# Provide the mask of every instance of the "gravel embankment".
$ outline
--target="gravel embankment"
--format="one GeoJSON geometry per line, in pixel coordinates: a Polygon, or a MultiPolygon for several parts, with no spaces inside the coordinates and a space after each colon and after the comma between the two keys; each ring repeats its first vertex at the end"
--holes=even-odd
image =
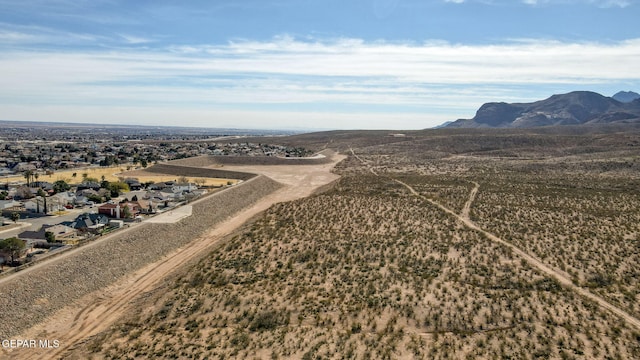
{"type": "Polygon", "coordinates": [[[176,165],[198,167],[216,165],[315,165],[328,163],[332,161],[329,157],[317,158],[285,158],[269,156],[222,156],[204,155],[206,156],[201,156],[170,161],[170,163],[176,165]]]}
{"type": "Polygon", "coordinates": [[[54,259],[49,263],[22,276],[18,276],[0,285],[0,339],[6,339],[16,335],[43,320],[57,309],[69,304],[87,294],[113,283],[125,275],[159,259],[163,256],[184,245],[203,234],[212,227],[255,202],[264,196],[280,188],[280,184],[264,176],[260,176],[241,185],[230,188],[193,203],[193,215],[174,224],[154,224],[146,223],[125,233],[113,236],[91,247],[81,248],[61,261],[54,259]]]}
{"type": "Polygon", "coordinates": [[[197,177],[202,177],[219,178],[230,179],[247,180],[257,176],[254,174],[242,172],[214,169],[208,169],[199,167],[167,164],[157,164],[144,170],[146,171],[154,173],[176,175],[176,176],[197,177]]]}

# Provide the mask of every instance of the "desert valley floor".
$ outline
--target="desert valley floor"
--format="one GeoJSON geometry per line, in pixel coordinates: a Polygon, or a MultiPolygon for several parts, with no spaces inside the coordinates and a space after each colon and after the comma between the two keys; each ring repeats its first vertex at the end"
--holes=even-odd
{"type": "MultiPolygon", "coordinates": [[[[638,129],[599,128],[592,131],[548,130],[454,130],[409,132],[398,137],[382,132],[339,132],[293,136],[280,141],[327,153],[331,160],[317,165],[224,165],[223,169],[262,174],[249,182],[262,181],[263,195],[234,212],[235,216],[210,223],[210,227],[193,235],[193,242],[180,242],[176,248],[117,278],[110,286],[87,294],[33,327],[21,330],[22,337],[56,336],[67,340],[54,356],[73,359],[180,358],[207,359],[349,358],[354,359],[437,358],[441,359],[600,358],[621,359],[640,358],[640,158],[638,129]],[[67,323],[70,331],[55,333],[55,323],[67,323]]],[[[14,358],[47,358],[51,353],[15,351],[2,354],[14,358]]],[[[211,216],[194,208],[193,221],[211,216]]]]}

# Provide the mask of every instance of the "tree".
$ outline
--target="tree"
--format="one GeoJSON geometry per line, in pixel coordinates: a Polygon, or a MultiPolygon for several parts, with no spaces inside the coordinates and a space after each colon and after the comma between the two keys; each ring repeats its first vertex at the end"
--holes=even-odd
{"type": "Polygon", "coordinates": [[[26,170],[23,174],[23,176],[26,180],[27,187],[31,186],[30,185],[30,181],[33,174],[32,171],[28,170],[26,170]]]}
{"type": "Polygon", "coordinates": [[[8,194],[6,191],[1,191],[0,194],[0,200],[5,200],[7,198],[8,194]]]}
{"type": "Polygon", "coordinates": [[[131,210],[130,210],[128,205],[125,205],[122,209],[122,217],[125,218],[131,218],[133,217],[132,214],[131,210]]]}
{"type": "Polygon", "coordinates": [[[45,231],[45,239],[50,243],[56,242],[55,235],[53,232],[49,231],[45,231]]]}
{"type": "Polygon", "coordinates": [[[17,221],[21,218],[20,213],[16,212],[12,212],[10,216],[11,220],[15,222],[13,223],[17,223],[17,221]]]}
{"type": "Polygon", "coordinates": [[[57,193],[67,191],[71,188],[69,184],[66,181],[62,180],[58,180],[54,182],[53,186],[53,190],[57,193]]]}
{"type": "Polygon", "coordinates": [[[109,185],[109,189],[111,193],[111,197],[117,197],[122,192],[128,192],[129,190],[129,186],[125,182],[119,181],[117,182],[111,182],[109,185]]]}
{"type": "Polygon", "coordinates": [[[9,253],[11,257],[11,262],[13,263],[16,257],[19,257],[26,246],[26,241],[22,240],[15,237],[11,237],[4,240],[0,241],[0,249],[9,253]]]}
{"type": "Polygon", "coordinates": [[[19,198],[24,199],[29,199],[33,197],[33,195],[31,192],[30,188],[26,186],[21,186],[16,190],[16,194],[19,198]]]}

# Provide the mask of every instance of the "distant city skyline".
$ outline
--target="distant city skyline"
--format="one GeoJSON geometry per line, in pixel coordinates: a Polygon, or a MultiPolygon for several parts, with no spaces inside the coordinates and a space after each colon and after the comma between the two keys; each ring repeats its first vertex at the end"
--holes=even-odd
{"type": "Polygon", "coordinates": [[[528,102],[576,90],[590,90],[609,96],[621,90],[640,92],[640,0],[431,0],[305,1],[284,0],[196,1],[48,0],[25,1],[0,0],[0,119],[8,120],[264,129],[423,129],[460,118],[472,118],[479,106],[489,101],[528,102]]]}

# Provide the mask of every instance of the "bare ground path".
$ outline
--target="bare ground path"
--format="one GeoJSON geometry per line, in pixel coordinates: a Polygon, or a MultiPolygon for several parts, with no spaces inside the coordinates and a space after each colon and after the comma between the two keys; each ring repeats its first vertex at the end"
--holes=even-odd
{"type": "Polygon", "coordinates": [[[61,347],[53,349],[22,349],[4,353],[11,359],[48,359],[64,357],[67,352],[86,339],[107,329],[129,309],[131,301],[144,293],[152,290],[183,264],[211,249],[227,235],[232,233],[254,216],[267,209],[275,203],[293,200],[311,195],[316,189],[337,179],[338,175],[331,173],[331,169],[346,156],[334,155],[332,163],[318,165],[254,166],[227,166],[227,170],[248,171],[268,176],[286,186],[263,198],[252,206],[242,211],[214,228],[210,232],[168,255],[161,260],[148,265],[110,286],[90,294],[62,309],[44,322],[33,327],[15,339],[43,339],[58,340],[61,347]]]}
{"type": "Polygon", "coordinates": [[[577,286],[567,277],[558,271],[546,265],[540,260],[529,254],[512,244],[482,229],[469,219],[458,214],[435,201],[424,196],[415,191],[411,186],[399,180],[393,179],[407,188],[412,194],[425,200],[436,206],[445,212],[455,217],[466,226],[483,234],[492,241],[497,242],[510,248],[513,252],[544,273],[554,278],[566,287],[571,289],[583,296],[595,302],[600,306],[623,318],[629,324],[640,329],[640,320],[595,294],[581,287],[577,286]]]}
{"type": "MultiPolygon", "coordinates": [[[[560,272],[546,265],[540,260],[524,251],[516,246],[481,228],[469,219],[469,210],[474,200],[480,185],[474,182],[475,186],[461,214],[458,214],[454,211],[431,199],[419,193],[411,186],[397,179],[392,179],[407,188],[411,194],[428,202],[456,218],[466,226],[483,234],[489,239],[508,247],[516,254],[547,275],[555,279],[567,288],[596,303],[602,308],[606,309],[624,319],[628,324],[640,329],[640,320],[627,312],[605,300],[601,297],[585,289],[574,284],[570,279],[560,272]]],[[[354,153],[352,148],[351,151],[363,164],[368,165],[363,160],[354,153]]]]}
{"type": "Polygon", "coordinates": [[[470,219],[470,210],[474,200],[478,192],[479,188],[479,184],[474,181],[470,181],[474,184],[474,188],[470,191],[469,197],[462,210],[460,216],[467,219],[470,219]]]}

